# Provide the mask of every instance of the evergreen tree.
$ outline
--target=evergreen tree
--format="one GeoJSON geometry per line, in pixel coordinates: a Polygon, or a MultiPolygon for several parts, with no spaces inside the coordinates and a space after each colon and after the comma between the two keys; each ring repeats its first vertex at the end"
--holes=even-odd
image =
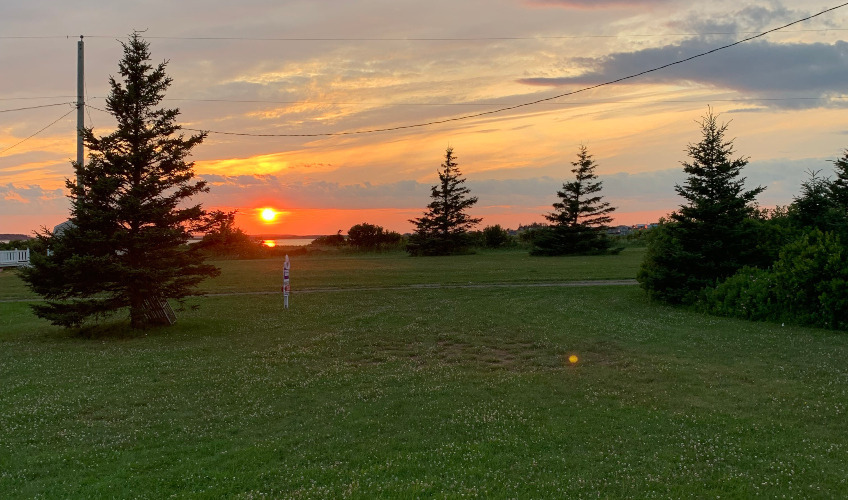
{"type": "Polygon", "coordinates": [[[848,150],[843,157],[834,161],[836,179],[832,180],[818,176],[820,171],[808,171],[809,179],[802,183],[800,196],[795,197],[789,208],[789,216],[793,227],[798,234],[802,234],[815,227],[823,232],[833,232],[838,234],[843,240],[848,239],[848,150]]]}
{"type": "Polygon", "coordinates": [[[755,242],[754,225],[749,222],[756,214],[755,198],[765,187],[744,190],[745,179],[740,173],[749,160],[745,158],[732,159],[734,152],[732,140],[725,139],[728,124],[717,124],[717,118],[710,109],[700,122],[702,141],[688,146],[688,154],[692,162],[683,162],[684,172],[689,174],[684,185],[676,185],[675,189],[687,202],[670,215],[670,222],[650,241],[646,259],[638,275],[640,283],[652,297],[671,302],[693,302],[702,288],[714,285],[745,265],[760,264],[755,242]]]}
{"type": "Polygon", "coordinates": [[[836,178],[830,184],[830,189],[831,197],[836,206],[840,208],[848,216],[848,150],[846,150],[841,158],[833,161],[836,178]]]}
{"type": "Polygon", "coordinates": [[[138,329],[151,321],[149,311],[163,300],[199,294],[193,288],[203,279],[217,274],[217,268],[204,264],[202,254],[185,246],[192,232],[208,228],[203,208],[198,204],[190,205],[190,197],[208,191],[204,181],[194,181],[193,163],[186,160],[191,150],[202,142],[206,134],[184,137],[175,121],[179,113],[177,109],[157,108],[172,80],[165,73],[166,61],[154,67],[150,63],[149,45],[135,32],[123,46],[124,55],[119,64],[120,81],[110,77],[111,90],[105,105],[118,122],[115,131],[103,137],[96,137],[91,129],[84,130],[84,139],[90,157],[87,165],[74,164],[79,183],[67,180],[72,205],[70,222],[54,235],[47,231],[38,236],[52,249],[51,255],[35,256],[23,276],[33,290],[48,300],[33,307],[36,314],[58,325],[77,326],[89,318],[107,315],[128,307],[131,326],[138,329]]]}
{"type": "Polygon", "coordinates": [[[802,183],[800,196],[795,197],[788,211],[790,219],[795,230],[800,234],[807,232],[812,228],[816,228],[823,232],[841,232],[845,225],[845,211],[838,205],[837,198],[839,192],[828,178],[819,177],[819,171],[808,171],[809,179],[802,183]]]}
{"type": "Polygon", "coordinates": [[[533,238],[532,255],[595,254],[607,252],[611,246],[611,242],[605,233],[612,218],[609,214],[615,210],[609,202],[605,202],[600,194],[603,185],[595,173],[596,164],[585,145],[580,145],[577,161],[572,162],[575,180],[563,184],[562,189],[556,193],[561,200],[553,204],[554,211],[544,217],[551,223],[551,227],[536,232],[533,238]]]}
{"type": "Polygon", "coordinates": [[[438,174],[440,183],[431,187],[431,201],[427,207],[427,211],[422,217],[409,220],[417,227],[406,250],[412,255],[446,255],[466,251],[470,244],[468,231],[480,222],[482,218],[473,218],[465,212],[477,202],[477,198],[470,196],[470,189],[464,185],[465,181],[453,156],[453,148],[446,148],[445,160],[438,174]]]}

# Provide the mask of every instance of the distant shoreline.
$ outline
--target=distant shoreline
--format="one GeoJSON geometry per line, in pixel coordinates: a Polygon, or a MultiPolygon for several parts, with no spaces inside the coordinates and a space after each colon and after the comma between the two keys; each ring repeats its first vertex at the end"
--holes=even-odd
{"type": "MultiPolygon", "coordinates": [[[[326,235],[304,235],[282,234],[255,234],[249,236],[260,239],[315,239],[326,235]]],[[[28,235],[15,233],[0,233],[0,241],[26,240],[33,239],[33,237],[28,235]]],[[[192,238],[200,239],[203,236],[196,236],[192,238]]]]}
{"type": "Polygon", "coordinates": [[[31,236],[23,234],[11,233],[5,234],[7,233],[0,233],[0,240],[5,242],[9,241],[24,240],[28,240],[34,238],[31,236]]]}
{"type": "Polygon", "coordinates": [[[281,234],[252,234],[251,237],[262,239],[315,239],[326,235],[303,235],[281,234]]]}

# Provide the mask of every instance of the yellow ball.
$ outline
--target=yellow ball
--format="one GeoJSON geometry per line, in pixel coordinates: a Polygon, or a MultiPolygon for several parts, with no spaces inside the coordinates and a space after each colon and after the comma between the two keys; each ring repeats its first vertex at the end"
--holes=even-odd
{"type": "Polygon", "coordinates": [[[570,363],[574,364],[578,362],[578,357],[575,355],[570,355],[568,359],[570,363]]]}

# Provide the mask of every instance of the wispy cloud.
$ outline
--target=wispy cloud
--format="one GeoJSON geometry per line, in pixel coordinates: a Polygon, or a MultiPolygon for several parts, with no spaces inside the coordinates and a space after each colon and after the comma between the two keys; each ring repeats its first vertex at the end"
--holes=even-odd
{"type": "Polygon", "coordinates": [[[13,214],[30,213],[35,210],[43,210],[49,212],[66,212],[70,205],[63,189],[46,190],[34,185],[20,186],[6,184],[0,186],[0,211],[5,214],[13,214]]]}
{"type": "MultiPolygon", "coordinates": [[[[675,20],[668,22],[668,26],[674,30],[690,33],[717,34],[729,34],[758,32],[774,28],[782,24],[804,18],[813,12],[806,10],[791,9],[773,1],[770,5],[749,5],[727,13],[716,15],[706,15],[701,11],[687,13],[682,20],[675,20]]],[[[816,20],[826,26],[837,27],[840,25],[829,18],[825,17],[816,20]]]]}

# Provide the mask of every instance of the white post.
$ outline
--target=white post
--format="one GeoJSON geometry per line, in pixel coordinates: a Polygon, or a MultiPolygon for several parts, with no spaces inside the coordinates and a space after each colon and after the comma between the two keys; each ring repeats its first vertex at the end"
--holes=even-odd
{"type": "Polygon", "coordinates": [[[285,258],[283,273],[283,284],[284,304],[284,308],[287,309],[289,308],[290,282],[290,260],[288,255],[286,255],[285,258]]]}

